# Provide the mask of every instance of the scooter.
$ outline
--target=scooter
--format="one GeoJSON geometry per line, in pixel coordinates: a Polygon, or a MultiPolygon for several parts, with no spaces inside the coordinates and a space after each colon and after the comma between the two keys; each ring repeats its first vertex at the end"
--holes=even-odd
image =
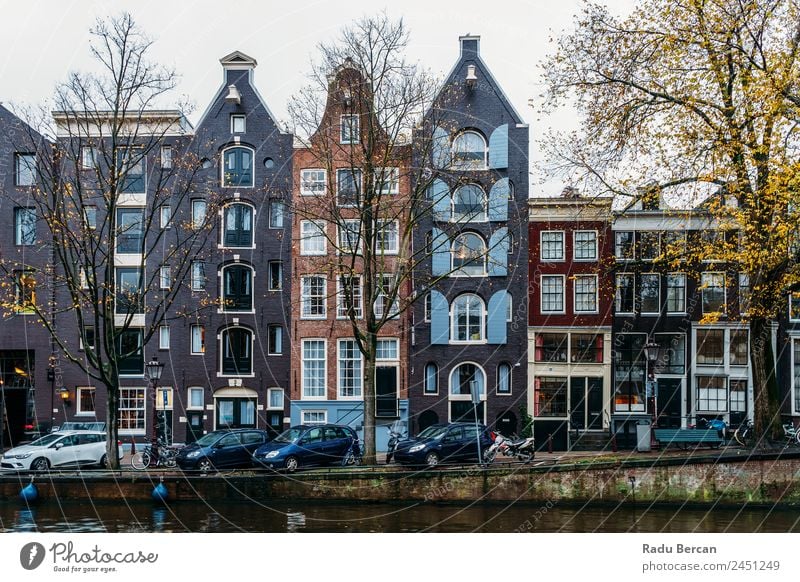
{"type": "Polygon", "coordinates": [[[396,425],[392,425],[388,427],[389,438],[388,441],[388,448],[386,458],[386,463],[389,464],[392,460],[395,451],[397,447],[400,440],[406,436],[396,425]]]}
{"type": "Polygon", "coordinates": [[[528,463],[535,457],[535,439],[531,437],[520,439],[511,440],[498,433],[494,433],[494,438],[493,443],[484,453],[484,461],[488,463],[492,462],[498,453],[508,457],[516,458],[523,462],[528,463]]]}

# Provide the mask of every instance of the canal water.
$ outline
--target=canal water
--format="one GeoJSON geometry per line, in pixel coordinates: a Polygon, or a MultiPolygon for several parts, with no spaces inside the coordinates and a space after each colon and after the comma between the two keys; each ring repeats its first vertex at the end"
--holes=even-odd
{"type": "Polygon", "coordinates": [[[745,509],[627,506],[525,505],[482,505],[464,506],[417,504],[358,504],[303,502],[278,502],[267,504],[236,502],[219,503],[177,502],[167,506],[150,503],[103,503],[46,501],[30,508],[19,502],[0,502],[0,532],[322,532],[662,532],[667,533],[686,532],[709,533],[740,532],[800,532],[800,510],[781,508],[749,508],[745,509]]]}

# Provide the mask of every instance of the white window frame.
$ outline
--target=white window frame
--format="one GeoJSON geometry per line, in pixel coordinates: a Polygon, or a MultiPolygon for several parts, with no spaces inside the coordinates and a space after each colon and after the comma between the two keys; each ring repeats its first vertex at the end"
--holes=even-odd
{"type": "Polygon", "coordinates": [[[364,361],[363,354],[359,351],[357,343],[354,338],[337,338],[336,368],[337,370],[336,378],[337,388],[337,400],[363,400],[364,390],[363,382],[364,370],[364,361]],[[358,370],[353,369],[354,394],[350,395],[343,395],[342,372],[343,374],[342,345],[345,342],[351,342],[358,357],[346,361],[358,362],[358,370]]]}
{"type": "Polygon", "coordinates": [[[341,202],[340,195],[340,179],[339,177],[341,173],[349,173],[354,176],[358,176],[359,180],[356,186],[356,195],[363,197],[363,173],[361,169],[352,167],[353,168],[338,168],[336,171],[336,206],[343,208],[352,208],[357,207],[357,204],[346,204],[341,202]]]}
{"type": "Polygon", "coordinates": [[[202,387],[195,386],[187,388],[187,393],[186,410],[203,410],[205,402],[205,389],[202,387]],[[192,405],[192,394],[198,392],[201,396],[201,403],[198,405],[192,405]]]}
{"type": "Polygon", "coordinates": [[[356,114],[342,114],[340,117],[340,133],[339,140],[340,144],[351,145],[359,143],[360,139],[360,116],[356,114]]]}
{"type": "Polygon", "coordinates": [[[614,313],[627,315],[635,313],[636,301],[636,281],[635,274],[631,272],[620,272],[615,275],[614,300],[614,313]],[[620,295],[619,278],[622,277],[630,277],[633,283],[632,295],[633,297],[632,303],[630,311],[624,311],[620,309],[620,295]]]}
{"type": "Polygon", "coordinates": [[[426,362],[423,368],[423,395],[431,396],[435,396],[439,394],[439,373],[440,371],[437,362],[430,361],[426,362]],[[433,365],[435,372],[434,377],[435,391],[427,391],[428,383],[428,367],[433,365]]]}
{"type": "Polygon", "coordinates": [[[230,119],[230,134],[237,134],[246,133],[246,115],[242,114],[231,114],[230,119]],[[237,130],[237,122],[241,122],[241,128],[237,130]]]}
{"type": "Polygon", "coordinates": [[[561,262],[565,261],[565,232],[562,230],[548,230],[544,231],[540,231],[540,260],[543,262],[561,262]],[[561,252],[559,257],[546,257],[544,251],[545,247],[544,242],[545,235],[560,235],[561,241],[561,252]]]}
{"type": "Polygon", "coordinates": [[[98,148],[94,146],[81,146],[81,170],[92,170],[97,168],[98,164],[98,148]]]}
{"type": "Polygon", "coordinates": [[[282,267],[283,261],[277,260],[268,261],[268,291],[278,291],[282,290],[283,286],[282,280],[283,278],[283,271],[282,267]],[[278,281],[278,285],[274,287],[272,286],[273,281],[272,272],[275,267],[279,273],[278,281]],[[277,265],[277,267],[273,266],[277,265]]]}
{"type": "Polygon", "coordinates": [[[598,230],[577,230],[573,232],[573,261],[578,262],[594,262],[598,260],[598,230]],[[579,234],[585,234],[590,233],[594,235],[593,246],[593,257],[583,257],[581,258],[577,256],[578,245],[577,238],[579,234]]]}
{"type": "MultiPolygon", "coordinates": [[[[482,235],[474,231],[470,230],[458,233],[453,239],[450,245],[450,270],[449,277],[486,277],[488,272],[487,267],[489,256],[489,250],[487,242],[482,235]],[[456,260],[455,246],[460,239],[469,235],[477,237],[483,245],[483,250],[482,259],[480,262],[481,271],[478,273],[471,273],[464,271],[464,266],[455,267],[455,258],[456,260]]],[[[466,268],[476,268],[476,262],[473,262],[466,268]]]]}
{"type": "Polygon", "coordinates": [[[684,272],[668,272],[666,275],[666,285],[665,310],[667,315],[682,315],[686,313],[687,278],[687,274],[684,272]],[[671,311],[669,307],[669,293],[670,289],[676,289],[676,287],[669,285],[670,277],[676,277],[678,276],[682,277],[683,283],[682,289],[683,296],[682,298],[683,310],[679,311],[671,311]]]}
{"type": "Polygon", "coordinates": [[[327,340],[324,338],[302,338],[300,346],[300,358],[301,368],[300,372],[301,378],[300,386],[301,392],[301,400],[327,400],[328,372],[328,362],[327,353],[328,355],[327,340]],[[305,344],[309,342],[321,342],[323,355],[322,360],[322,394],[312,396],[306,395],[305,376],[306,376],[305,359],[304,355],[305,351],[305,344]]]}
{"type": "Polygon", "coordinates": [[[280,324],[269,324],[267,327],[267,356],[278,356],[283,354],[284,349],[283,330],[283,326],[280,324]],[[279,338],[280,338],[279,345],[280,349],[276,351],[270,349],[271,340],[270,336],[272,329],[276,329],[280,331],[279,338]]]}
{"type": "Polygon", "coordinates": [[[701,273],[701,283],[700,287],[701,293],[701,310],[703,314],[705,314],[704,305],[704,295],[708,288],[705,283],[706,276],[721,276],[722,280],[723,299],[722,304],[722,310],[719,312],[708,312],[711,313],[720,313],[724,314],[727,313],[727,282],[726,273],[721,271],[705,271],[701,273]]]}
{"type": "Polygon", "coordinates": [[[283,410],[285,401],[285,393],[284,388],[274,387],[272,388],[268,388],[267,393],[266,410],[283,410]],[[272,399],[271,395],[275,393],[280,393],[280,406],[272,406],[272,399]]]}
{"type": "Polygon", "coordinates": [[[198,198],[191,200],[191,228],[194,230],[198,230],[204,226],[207,218],[207,200],[198,198]],[[197,209],[202,207],[202,213],[197,212],[197,209]],[[198,223],[198,214],[201,214],[201,219],[198,223]]]}
{"type": "Polygon", "coordinates": [[[97,394],[96,387],[92,386],[77,386],[76,389],[76,393],[75,397],[76,403],[76,416],[87,416],[96,417],[96,413],[97,405],[96,398],[97,394]],[[94,396],[95,409],[90,411],[82,410],[81,405],[82,400],[81,397],[81,393],[84,391],[90,391],[94,392],[94,396]]]}
{"type": "Polygon", "coordinates": [[[316,320],[323,320],[327,318],[327,277],[323,274],[309,274],[300,277],[300,303],[301,319],[316,320]],[[320,278],[323,280],[322,291],[322,314],[306,314],[305,302],[310,301],[312,297],[305,297],[304,289],[305,279],[320,278]]]}
{"type": "Polygon", "coordinates": [[[35,185],[37,177],[36,172],[37,161],[36,154],[27,152],[17,152],[14,156],[15,163],[14,170],[14,184],[19,187],[30,187],[35,185]],[[30,181],[23,182],[21,179],[23,175],[22,169],[30,171],[30,181]],[[25,161],[29,158],[32,158],[32,165],[25,161]]]}
{"type": "Polygon", "coordinates": [[[497,364],[496,368],[496,372],[495,395],[502,397],[512,396],[513,392],[513,367],[509,361],[502,361],[497,364]],[[502,392],[499,390],[500,384],[500,370],[501,366],[506,366],[508,369],[508,392],[502,392]]]}
{"type": "Polygon", "coordinates": [[[393,351],[397,354],[396,357],[378,357],[378,348],[376,343],[376,361],[383,362],[395,362],[399,361],[400,357],[400,346],[399,339],[395,337],[380,337],[376,340],[379,345],[381,342],[390,343],[394,345],[393,351]]]}
{"type": "Polygon", "coordinates": [[[363,238],[361,229],[362,224],[360,219],[343,219],[341,223],[337,227],[337,254],[361,254],[363,246],[363,238]],[[355,245],[351,244],[350,237],[355,237],[355,245]],[[356,224],[356,230],[349,228],[356,224]]]}
{"type": "MultiPolygon", "coordinates": [[[[384,293],[384,289],[391,289],[392,285],[397,285],[396,279],[396,275],[383,273],[376,276],[381,279],[381,283],[389,279],[389,285],[383,284],[379,285],[376,289],[373,311],[375,316],[381,319],[384,315],[383,306],[384,301],[388,300],[387,294],[384,293]]],[[[399,314],[399,296],[396,296],[391,305],[389,305],[389,313],[388,318],[395,319],[399,314]]]]}
{"type": "Polygon", "coordinates": [[[286,217],[286,205],[282,200],[276,199],[270,199],[268,203],[268,229],[280,229],[284,228],[286,217]],[[275,220],[279,220],[279,222],[274,222],[275,220]]]}
{"type": "Polygon", "coordinates": [[[397,255],[399,252],[399,240],[400,236],[399,229],[399,220],[387,219],[378,219],[376,222],[376,249],[379,254],[387,255],[397,255]],[[390,224],[394,224],[394,235],[387,241],[393,243],[390,245],[386,245],[387,239],[384,233],[386,232],[386,226],[390,224]],[[384,241],[380,241],[382,237],[384,241]]]}
{"type": "Polygon", "coordinates": [[[748,315],[748,308],[743,309],[743,306],[749,306],[750,302],[752,299],[752,291],[750,288],[750,283],[749,274],[745,273],[738,273],[738,297],[739,303],[738,307],[740,315],[748,315]],[[746,297],[742,292],[743,288],[749,289],[746,297]],[[742,285],[744,280],[747,285],[742,285]]]}
{"type": "Polygon", "coordinates": [[[327,225],[325,221],[311,220],[300,220],[300,256],[322,256],[327,254],[327,238],[325,234],[327,225]],[[309,241],[322,240],[322,250],[313,249],[309,249],[309,241]],[[317,230],[317,234],[311,236],[303,230],[310,225],[314,225],[317,230]]]}
{"type": "Polygon", "coordinates": [[[328,423],[328,410],[319,410],[316,409],[312,410],[301,410],[301,424],[308,425],[323,425],[328,423]],[[322,415],[322,420],[308,420],[306,416],[311,414],[318,415],[322,415]]]}
{"type": "Polygon", "coordinates": [[[159,289],[164,290],[168,290],[172,287],[171,266],[165,265],[160,267],[159,274],[159,289]]]}
{"type": "Polygon", "coordinates": [[[337,287],[336,302],[336,319],[349,319],[345,304],[344,287],[342,283],[342,277],[348,277],[357,281],[358,293],[353,295],[353,309],[355,312],[355,318],[360,320],[363,316],[363,283],[362,276],[358,275],[337,275],[336,280],[337,287]]]}
{"type": "Polygon", "coordinates": [[[159,328],[159,350],[170,350],[170,327],[167,325],[160,325],[159,328]]]}
{"type": "Polygon", "coordinates": [[[400,177],[399,167],[385,167],[381,168],[375,168],[374,173],[375,191],[381,195],[395,195],[399,194],[399,175],[400,177]],[[381,175],[383,175],[383,181],[382,188],[379,188],[381,175]]]}
{"type": "Polygon", "coordinates": [[[308,168],[300,170],[300,194],[303,196],[317,196],[324,195],[327,191],[327,172],[325,169],[317,168],[308,168]],[[321,173],[321,181],[308,179],[306,176],[313,173],[321,173]],[[321,184],[322,188],[318,190],[314,189],[314,187],[309,188],[308,185],[321,184]]]}
{"type": "Polygon", "coordinates": [[[119,389],[120,393],[118,397],[120,405],[119,408],[120,415],[120,420],[122,420],[122,410],[143,411],[142,418],[142,425],[134,428],[119,428],[118,432],[121,435],[137,435],[146,434],[147,428],[147,415],[146,413],[147,401],[146,397],[147,389],[143,387],[121,386],[119,389]],[[135,399],[142,402],[142,408],[123,408],[122,404],[124,401],[122,394],[123,391],[135,391],[141,394],[141,397],[136,397],[135,399]]]}
{"type": "Polygon", "coordinates": [[[172,169],[173,165],[172,159],[173,149],[171,145],[162,145],[160,149],[160,164],[162,169],[172,169]]]}
{"type": "Polygon", "coordinates": [[[190,327],[190,355],[199,355],[201,356],[205,354],[205,332],[204,325],[200,324],[191,324],[190,327]],[[200,341],[199,350],[195,351],[195,344],[194,340],[195,334],[195,329],[200,329],[200,341]]]}
{"type": "Polygon", "coordinates": [[[629,231],[614,231],[614,256],[616,260],[621,261],[630,261],[635,260],[636,256],[636,235],[635,231],[629,231]],[[622,257],[618,252],[618,244],[619,246],[618,237],[623,234],[631,234],[631,251],[630,256],[626,257],[622,257]]]}
{"type": "Polygon", "coordinates": [[[160,228],[163,229],[169,229],[171,225],[171,208],[168,204],[164,204],[159,208],[160,228]]]}
{"type": "MultiPolygon", "coordinates": [[[[488,310],[485,302],[480,296],[475,293],[462,293],[452,300],[449,311],[450,331],[450,344],[485,344],[487,341],[487,326],[488,310]],[[457,302],[468,297],[474,297],[480,302],[480,335],[479,339],[458,339],[457,324],[455,316],[455,310],[457,302]]],[[[469,336],[469,327],[467,330],[467,336],[469,336]]]]}
{"type": "Polygon", "coordinates": [[[565,300],[565,275],[549,274],[545,275],[541,275],[540,288],[540,303],[539,305],[541,314],[564,314],[566,309],[565,300]],[[544,293],[545,287],[544,282],[545,278],[552,279],[561,279],[561,310],[546,310],[544,306],[544,293]]]}
{"type": "Polygon", "coordinates": [[[589,274],[579,274],[574,276],[573,285],[573,310],[575,313],[588,314],[595,314],[599,313],[598,281],[598,276],[589,274]],[[594,279],[594,309],[588,310],[579,309],[578,304],[578,283],[579,279],[585,280],[594,279]]]}
{"type": "Polygon", "coordinates": [[[190,286],[192,292],[201,292],[206,290],[208,278],[205,272],[205,262],[200,260],[193,260],[190,264],[190,286]]]}
{"type": "MultiPolygon", "coordinates": [[[[792,317],[792,304],[793,296],[797,296],[798,302],[800,302],[800,292],[793,293],[789,293],[788,300],[788,310],[789,308],[788,318],[790,322],[800,322],[800,317],[792,317]]],[[[800,309],[796,309],[796,313],[800,314],[800,309]]]]}

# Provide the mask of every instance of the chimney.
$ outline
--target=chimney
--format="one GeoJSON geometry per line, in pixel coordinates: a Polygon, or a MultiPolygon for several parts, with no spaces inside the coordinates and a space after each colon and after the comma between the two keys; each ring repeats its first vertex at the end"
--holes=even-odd
{"type": "Polygon", "coordinates": [[[476,59],[479,55],[479,50],[480,36],[476,35],[471,35],[468,33],[467,35],[459,37],[459,39],[461,50],[461,59],[476,59]]]}

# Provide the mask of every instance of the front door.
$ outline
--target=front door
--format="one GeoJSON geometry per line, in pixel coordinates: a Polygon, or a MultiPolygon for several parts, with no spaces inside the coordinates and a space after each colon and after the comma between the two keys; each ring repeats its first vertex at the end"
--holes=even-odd
{"type": "Polygon", "coordinates": [[[159,438],[163,440],[166,445],[171,445],[173,441],[173,432],[172,428],[173,412],[172,410],[159,410],[157,413],[157,433],[159,438]]]}
{"type": "Polygon", "coordinates": [[[587,403],[587,430],[602,430],[603,398],[603,378],[588,378],[587,403]]]}
{"type": "Polygon", "coordinates": [[[663,428],[681,428],[681,379],[668,379],[658,378],[657,389],[658,390],[656,402],[658,416],[657,419],[657,426],[663,428]]]}
{"type": "Polygon", "coordinates": [[[187,411],[186,416],[186,432],[185,443],[188,444],[195,442],[203,433],[203,412],[193,412],[187,411]]]}
{"type": "Polygon", "coordinates": [[[582,377],[570,378],[570,417],[571,429],[575,431],[583,431],[586,427],[585,416],[586,418],[586,378],[582,377]]]}
{"type": "Polygon", "coordinates": [[[395,366],[377,366],[375,375],[376,383],[376,416],[382,418],[397,418],[399,413],[398,400],[398,368],[395,366]]]}
{"type": "Polygon", "coordinates": [[[602,430],[603,393],[603,378],[591,378],[577,377],[570,380],[570,424],[573,431],[602,430]]]}

